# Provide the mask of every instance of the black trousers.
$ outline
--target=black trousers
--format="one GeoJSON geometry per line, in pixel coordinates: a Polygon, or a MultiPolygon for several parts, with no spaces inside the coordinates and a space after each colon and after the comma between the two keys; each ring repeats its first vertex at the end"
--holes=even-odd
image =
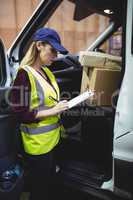
{"type": "Polygon", "coordinates": [[[48,200],[50,199],[50,195],[52,192],[54,185],[54,181],[56,168],[54,156],[54,150],[51,151],[51,152],[41,155],[26,155],[26,159],[28,163],[30,175],[30,200],[48,200]]]}

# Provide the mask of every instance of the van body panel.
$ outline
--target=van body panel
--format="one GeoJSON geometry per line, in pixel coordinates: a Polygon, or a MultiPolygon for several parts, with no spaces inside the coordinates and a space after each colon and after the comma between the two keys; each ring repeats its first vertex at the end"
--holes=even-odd
{"type": "Polygon", "coordinates": [[[122,83],[121,88],[119,92],[119,96],[117,105],[115,118],[114,133],[114,156],[115,182],[115,186],[124,190],[132,192],[132,186],[131,188],[133,176],[132,172],[133,162],[133,142],[132,144],[133,138],[133,114],[132,110],[133,104],[133,97],[132,82],[133,66],[132,68],[133,62],[133,57],[131,48],[132,46],[132,26],[133,6],[133,2],[132,0],[128,0],[127,5],[127,11],[126,28],[125,49],[126,47],[125,62],[125,72],[122,83]]]}

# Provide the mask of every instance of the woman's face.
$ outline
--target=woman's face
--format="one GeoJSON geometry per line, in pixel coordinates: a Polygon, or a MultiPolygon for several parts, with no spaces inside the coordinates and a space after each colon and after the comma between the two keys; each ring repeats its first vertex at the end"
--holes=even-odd
{"type": "Polygon", "coordinates": [[[39,54],[40,60],[42,64],[49,64],[47,65],[51,64],[52,64],[52,63],[57,56],[57,51],[49,44],[45,44],[41,43],[40,46],[39,50],[39,54]]]}

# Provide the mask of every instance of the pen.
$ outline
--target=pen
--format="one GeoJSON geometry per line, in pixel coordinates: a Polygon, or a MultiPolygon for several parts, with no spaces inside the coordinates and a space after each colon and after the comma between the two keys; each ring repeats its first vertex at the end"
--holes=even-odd
{"type": "Polygon", "coordinates": [[[59,101],[53,97],[51,96],[49,96],[49,99],[52,100],[56,101],[58,104],[59,101]]]}

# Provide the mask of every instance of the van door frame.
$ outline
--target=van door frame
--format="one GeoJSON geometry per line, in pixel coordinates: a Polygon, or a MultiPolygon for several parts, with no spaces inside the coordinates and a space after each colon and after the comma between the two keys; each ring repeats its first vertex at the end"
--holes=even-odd
{"type": "Polygon", "coordinates": [[[125,25],[126,33],[125,31],[124,46],[124,63],[123,63],[125,68],[123,72],[123,78],[120,91],[117,105],[115,118],[114,133],[114,154],[113,152],[114,160],[114,178],[115,192],[120,193],[129,197],[133,196],[132,186],[133,184],[133,174],[132,170],[133,164],[133,146],[132,142],[133,138],[133,115],[132,104],[133,94],[132,87],[133,61],[132,48],[132,44],[133,16],[133,1],[131,0],[127,0],[127,12],[125,25]]]}

